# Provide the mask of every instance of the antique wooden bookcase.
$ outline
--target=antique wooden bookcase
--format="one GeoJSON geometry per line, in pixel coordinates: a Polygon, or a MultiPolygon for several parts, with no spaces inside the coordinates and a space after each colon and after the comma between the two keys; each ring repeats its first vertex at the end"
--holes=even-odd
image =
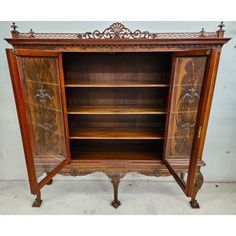
{"type": "Polygon", "coordinates": [[[102,32],[97,30],[92,33],[36,33],[31,30],[28,34],[17,32],[17,26],[13,23],[12,38],[5,39],[14,47],[6,50],[21,130],[31,191],[36,197],[33,206],[38,208],[42,203],[40,189],[46,184],[51,184],[54,176],[58,174],[77,176],[103,171],[111,180],[114,190],[114,199],[111,204],[116,208],[121,204],[118,198],[118,186],[121,178],[130,171],[149,176],[163,176],[172,175],[187,197],[191,197],[190,205],[194,208],[200,208],[195,196],[203,183],[203,177],[199,170],[204,164],[201,159],[221,49],[229,39],[224,37],[223,22],[219,26],[219,30],[215,32],[204,32],[206,31],[183,33],[153,33],[130,30],[120,23],[115,23],[102,32]]]}

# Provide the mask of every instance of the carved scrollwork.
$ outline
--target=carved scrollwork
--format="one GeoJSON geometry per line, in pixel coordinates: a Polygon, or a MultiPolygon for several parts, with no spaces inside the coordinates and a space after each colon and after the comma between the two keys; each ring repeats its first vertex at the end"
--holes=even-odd
{"type": "MultiPolygon", "coordinates": [[[[56,113],[54,110],[49,109],[45,109],[44,112],[45,113],[37,113],[37,125],[41,128],[46,131],[52,130],[55,125],[56,113]]],[[[38,103],[46,108],[49,108],[51,104],[52,100],[52,98],[49,94],[46,89],[40,88],[38,89],[37,89],[35,93],[34,98],[38,103]]]]}
{"type": "Polygon", "coordinates": [[[141,170],[136,173],[141,174],[147,176],[159,177],[162,176],[168,176],[170,175],[169,171],[155,170],[141,170]]]}
{"type": "Polygon", "coordinates": [[[71,50],[75,51],[78,50],[78,51],[90,49],[99,50],[112,50],[117,51],[125,49],[131,49],[135,48],[140,49],[160,49],[173,50],[194,49],[207,49],[214,48],[218,50],[219,51],[221,51],[222,46],[221,45],[213,44],[164,44],[81,44],[77,43],[77,44],[64,45],[60,44],[56,45],[48,44],[27,44],[27,45],[18,43],[20,44],[15,44],[13,45],[15,49],[29,49],[50,50],[71,50]]]}
{"type": "Polygon", "coordinates": [[[181,95],[179,103],[181,104],[185,104],[190,105],[198,102],[200,97],[199,92],[200,91],[196,88],[192,87],[188,88],[182,88],[183,92],[182,90],[182,97],[181,95]]]}
{"type": "MultiPolygon", "coordinates": [[[[77,176],[83,176],[93,173],[93,171],[78,169],[71,169],[69,172],[70,175],[74,177],[77,176]]],[[[63,175],[63,172],[62,173],[63,175]]]]}
{"type": "Polygon", "coordinates": [[[52,100],[52,97],[48,94],[47,90],[40,88],[42,89],[38,89],[36,92],[34,97],[40,101],[38,102],[45,104],[47,102],[52,100]]]}
{"type": "Polygon", "coordinates": [[[145,31],[141,32],[140,30],[136,30],[133,32],[129,29],[124,26],[123,24],[117,22],[113,24],[108,28],[107,28],[102,32],[96,30],[93,32],[79,33],[77,37],[80,39],[153,39],[158,38],[158,34],[156,33],[150,33],[147,31],[145,31]]]}

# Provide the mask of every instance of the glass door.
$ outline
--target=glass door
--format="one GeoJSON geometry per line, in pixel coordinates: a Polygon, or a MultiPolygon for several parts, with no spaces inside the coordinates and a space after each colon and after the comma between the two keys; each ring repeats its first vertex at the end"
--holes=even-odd
{"type": "Polygon", "coordinates": [[[204,85],[206,80],[208,60],[210,50],[198,50],[194,51],[178,52],[173,54],[172,75],[168,116],[165,149],[164,155],[165,163],[171,173],[185,193],[189,195],[188,189],[193,188],[194,181],[190,181],[195,178],[195,174],[198,163],[198,156],[196,152],[197,148],[196,142],[200,137],[201,128],[199,124],[199,120],[201,111],[201,106],[203,102],[204,85]],[[179,170],[178,166],[186,166],[185,174],[179,170]],[[182,177],[185,175],[186,178],[182,177]]]}
{"type": "Polygon", "coordinates": [[[64,83],[61,54],[56,52],[46,52],[30,50],[20,50],[14,51],[8,48],[7,53],[16,103],[21,130],[29,179],[32,194],[35,194],[46,184],[50,181],[55,174],[67,163],[70,157],[68,143],[68,127],[66,115],[64,116],[66,107],[65,100],[64,83]]]}

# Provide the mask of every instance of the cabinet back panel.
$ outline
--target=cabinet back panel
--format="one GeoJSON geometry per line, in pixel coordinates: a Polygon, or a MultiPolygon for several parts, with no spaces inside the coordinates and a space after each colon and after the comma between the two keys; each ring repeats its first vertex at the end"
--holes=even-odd
{"type": "Polygon", "coordinates": [[[99,82],[103,81],[105,82],[120,81],[131,81],[150,82],[169,83],[169,73],[171,65],[171,54],[167,53],[64,53],[63,60],[65,79],[66,83],[89,82],[95,81],[99,82]]]}
{"type": "Polygon", "coordinates": [[[71,140],[71,156],[72,160],[118,160],[116,161],[123,160],[156,160],[162,158],[163,146],[163,141],[161,140],[156,141],[150,140],[107,140],[71,140]]]}
{"type": "Polygon", "coordinates": [[[69,108],[74,108],[82,106],[100,106],[98,107],[107,106],[125,106],[136,107],[134,106],[141,107],[150,107],[165,108],[167,105],[167,100],[168,88],[67,88],[67,103],[69,108]]]}

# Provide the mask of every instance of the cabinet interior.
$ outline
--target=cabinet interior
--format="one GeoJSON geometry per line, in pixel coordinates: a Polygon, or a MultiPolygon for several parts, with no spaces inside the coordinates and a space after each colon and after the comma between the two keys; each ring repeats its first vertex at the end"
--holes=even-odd
{"type": "Polygon", "coordinates": [[[157,160],[162,158],[164,141],[169,87],[170,87],[171,53],[161,53],[147,52],[139,53],[132,52],[128,53],[63,53],[63,64],[67,105],[67,111],[69,126],[69,133],[71,157],[72,160],[96,160],[100,159],[113,160],[157,160]]]}

